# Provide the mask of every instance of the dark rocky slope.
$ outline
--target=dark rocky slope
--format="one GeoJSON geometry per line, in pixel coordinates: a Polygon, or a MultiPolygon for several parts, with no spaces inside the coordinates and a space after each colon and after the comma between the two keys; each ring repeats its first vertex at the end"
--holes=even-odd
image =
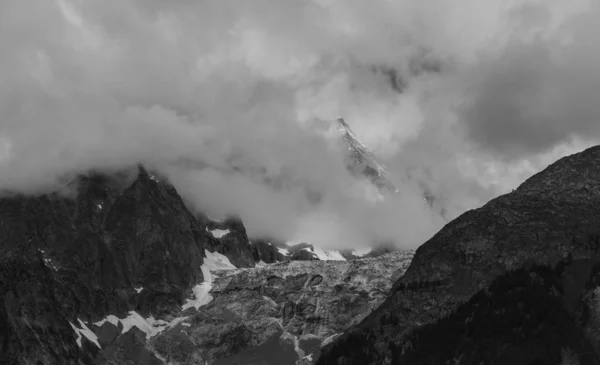
{"type": "Polygon", "coordinates": [[[256,239],[251,241],[250,246],[251,251],[254,259],[256,263],[263,262],[269,264],[285,261],[286,257],[280,253],[276,246],[268,240],[260,239],[256,239]]]}
{"type": "Polygon", "coordinates": [[[163,313],[179,307],[193,285],[203,281],[202,267],[205,242],[209,240],[208,233],[187,209],[173,187],[154,178],[140,167],[139,173],[130,180],[117,175],[110,176],[95,174],[79,178],[75,197],[69,198],[56,194],[37,196],[13,196],[0,199],[0,354],[3,363],[18,364],[77,364],[80,360],[89,363],[97,348],[83,336],[80,347],[76,343],[77,336],[71,324],[81,329],[78,319],[86,323],[109,314],[123,314],[132,309],[142,313],[163,313]],[[135,287],[144,287],[142,292],[135,291],[135,287]]]}
{"type": "Polygon", "coordinates": [[[469,211],[452,221],[416,251],[415,257],[405,275],[397,281],[388,298],[382,305],[358,325],[353,327],[324,350],[318,364],[392,364],[392,347],[403,343],[411,329],[437,320],[449,314],[480,290],[486,288],[498,277],[510,271],[532,264],[554,265],[570,255],[574,260],[591,258],[597,250],[591,238],[600,230],[600,145],[560,160],[529,179],[513,192],[495,199],[478,209],[469,211]],[[368,339],[363,346],[348,346],[356,337],[368,339]],[[382,326],[381,322],[390,317],[396,318],[397,324],[393,326],[382,326]]]}
{"type": "MultiPolygon", "coordinates": [[[[592,260],[565,260],[553,268],[546,265],[537,265],[512,271],[496,279],[488,289],[480,291],[451,314],[434,323],[414,329],[401,345],[391,344],[392,364],[443,364],[448,363],[471,364],[600,364],[600,357],[594,347],[599,343],[586,334],[585,328],[590,319],[581,315],[582,311],[594,310],[597,304],[589,307],[581,299],[591,289],[590,285],[600,269],[598,257],[592,260]]],[[[385,318],[391,321],[395,318],[385,318]]]]}
{"type": "Polygon", "coordinates": [[[212,232],[207,243],[206,248],[213,252],[217,252],[228,257],[232,264],[239,268],[245,268],[254,267],[256,263],[253,253],[246,231],[245,227],[240,219],[231,217],[221,222],[208,219],[205,220],[206,228],[207,232],[212,232]]]}

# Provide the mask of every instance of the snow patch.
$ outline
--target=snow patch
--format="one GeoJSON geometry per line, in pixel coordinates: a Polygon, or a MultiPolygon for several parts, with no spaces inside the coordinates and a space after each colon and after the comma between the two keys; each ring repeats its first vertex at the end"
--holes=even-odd
{"type": "Polygon", "coordinates": [[[341,254],[339,251],[327,251],[322,249],[318,247],[315,247],[313,251],[320,260],[325,261],[346,261],[346,260],[341,254]]]}
{"type": "Polygon", "coordinates": [[[106,322],[108,322],[114,325],[115,326],[117,326],[120,321],[121,320],[117,317],[113,315],[109,315],[104,319],[93,324],[99,327],[100,327],[106,322]]]}
{"type": "Polygon", "coordinates": [[[144,288],[142,287],[138,287],[140,288],[134,288],[134,290],[139,294],[144,288]]]}
{"type": "Polygon", "coordinates": [[[219,239],[226,235],[230,233],[230,230],[228,229],[223,230],[219,229],[215,229],[213,230],[209,230],[209,231],[215,238],[219,239]]]}
{"type": "Polygon", "coordinates": [[[106,321],[117,327],[120,321],[123,327],[121,334],[125,333],[135,326],[145,333],[147,338],[153,337],[168,328],[173,327],[187,318],[188,317],[178,317],[169,322],[162,320],[158,320],[151,316],[145,319],[135,311],[130,311],[128,317],[121,319],[113,315],[108,316],[103,320],[93,323],[100,328],[106,321]]]}
{"type": "Polygon", "coordinates": [[[81,329],[78,328],[70,322],[69,323],[77,335],[78,336],[76,340],[76,342],[81,349],[82,345],[82,335],[92,342],[100,349],[101,349],[97,336],[85,325],[85,323],[78,318],[78,321],[81,327],[81,329]]]}
{"type": "Polygon", "coordinates": [[[268,264],[261,260],[261,262],[260,260],[257,264],[256,262],[256,266],[260,267],[264,267],[264,266],[268,265],[268,264]]]}
{"type": "MultiPolygon", "coordinates": [[[[209,271],[229,270],[233,269],[237,269],[230,261],[227,257],[217,252],[212,252],[205,250],[206,259],[204,261],[204,266],[206,266],[209,271]]],[[[203,272],[204,274],[204,269],[203,272]]]]}
{"type": "Polygon", "coordinates": [[[147,338],[155,334],[156,330],[140,315],[134,311],[130,311],[129,316],[125,318],[120,320],[123,327],[122,333],[125,333],[133,327],[137,327],[145,333],[147,338]]]}
{"type": "Polygon", "coordinates": [[[196,286],[192,289],[194,294],[194,299],[187,299],[185,304],[182,307],[182,311],[192,307],[197,309],[201,306],[208,304],[213,298],[209,293],[212,288],[213,279],[210,271],[216,271],[237,269],[230,261],[227,257],[217,252],[211,252],[207,250],[205,252],[206,257],[201,268],[204,278],[204,282],[196,286]]]}
{"type": "MultiPolygon", "coordinates": [[[[206,260],[204,265],[201,267],[204,278],[204,282],[198,285],[193,288],[194,299],[187,299],[185,304],[182,306],[182,310],[185,310],[189,308],[193,307],[197,310],[200,306],[208,304],[213,298],[209,293],[212,288],[212,276],[208,267],[206,260]]],[[[210,251],[206,251],[207,256],[210,251]]]]}
{"type": "Polygon", "coordinates": [[[289,253],[288,249],[284,248],[282,248],[278,247],[277,249],[279,253],[285,256],[288,256],[289,254],[289,253]]]}

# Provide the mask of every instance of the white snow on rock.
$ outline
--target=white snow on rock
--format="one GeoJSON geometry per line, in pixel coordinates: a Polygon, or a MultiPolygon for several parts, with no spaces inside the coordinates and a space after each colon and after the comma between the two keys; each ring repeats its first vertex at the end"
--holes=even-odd
{"type": "Polygon", "coordinates": [[[212,252],[205,250],[206,259],[204,261],[204,266],[206,266],[209,271],[228,270],[233,269],[237,269],[230,261],[227,257],[217,252],[212,252]]]}
{"type": "MultiPolygon", "coordinates": [[[[210,271],[229,270],[236,268],[225,255],[215,252],[205,251],[206,258],[201,268],[204,278],[204,282],[194,287],[193,290],[194,299],[187,299],[186,303],[182,306],[182,311],[192,307],[197,309],[201,306],[208,304],[213,298],[209,293],[212,288],[213,279],[210,271]]],[[[114,315],[110,315],[100,321],[93,323],[100,328],[106,321],[116,326],[121,323],[123,327],[122,333],[126,332],[135,326],[145,333],[147,338],[153,337],[168,328],[171,328],[183,322],[187,317],[178,317],[169,322],[151,317],[145,319],[135,311],[130,311],[128,317],[121,319],[114,315]]],[[[139,294],[143,289],[143,287],[134,288],[139,294]]],[[[83,331],[73,327],[76,331],[83,331]]],[[[88,330],[93,336],[93,332],[88,330]]]]}
{"type": "Polygon", "coordinates": [[[143,289],[143,287],[138,287],[140,288],[134,288],[135,291],[139,294],[143,289]]]}
{"type": "Polygon", "coordinates": [[[209,231],[215,238],[219,239],[226,235],[230,233],[230,230],[228,229],[223,230],[219,229],[215,229],[213,230],[209,230],[209,231]]]}
{"type": "Polygon", "coordinates": [[[323,261],[345,261],[347,260],[343,257],[339,251],[332,251],[324,250],[318,247],[315,247],[313,251],[318,258],[323,261]]]}
{"type": "Polygon", "coordinates": [[[108,316],[103,320],[93,323],[100,328],[106,321],[116,326],[117,326],[120,321],[123,327],[121,334],[128,332],[132,327],[137,327],[146,334],[146,338],[152,337],[162,332],[167,328],[171,328],[185,320],[188,317],[178,317],[169,322],[162,320],[157,320],[152,316],[145,319],[135,311],[130,311],[128,317],[121,319],[113,315],[108,316]]]}
{"type": "Polygon", "coordinates": [[[256,262],[256,266],[261,267],[268,265],[268,264],[261,260],[261,262],[260,260],[257,264],[256,262]]]}
{"type": "Polygon", "coordinates": [[[204,282],[193,287],[194,299],[187,299],[186,303],[182,306],[182,311],[192,307],[197,309],[201,306],[208,304],[213,298],[209,293],[212,288],[212,278],[211,271],[232,270],[237,269],[230,261],[227,257],[217,252],[211,252],[207,250],[205,252],[206,258],[204,259],[204,263],[201,268],[204,278],[204,282]]]}
{"type": "Polygon", "coordinates": [[[82,345],[82,335],[92,342],[100,349],[101,349],[97,336],[85,325],[85,323],[78,318],[78,321],[81,327],[81,329],[78,328],[70,322],[69,323],[77,335],[78,336],[76,340],[76,342],[81,349],[82,345]]]}
{"type": "Polygon", "coordinates": [[[284,248],[282,248],[278,247],[277,249],[279,253],[285,256],[288,256],[289,254],[289,253],[288,249],[284,248]]]}
{"type": "Polygon", "coordinates": [[[120,320],[123,327],[122,333],[125,333],[134,326],[137,327],[145,333],[148,338],[156,331],[141,315],[134,311],[130,311],[129,316],[125,318],[120,320]]]}
{"type": "Polygon", "coordinates": [[[117,326],[120,321],[121,320],[117,317],[113,315],[110,315],[108,316],[102,320],[94,323],[96,326],[100,327],[106,322],[108,322],[114,325],[115,326],[117,326]]]}
{"type": "MultiPolygon", "coordinates": [[[[193,291],[194,299],[187,299],[185,304],[182,307],[182,311],[192,307],[196,308],[197,310],[200,306],[208,304],[213,298],[209,293],[212,288],[212,276],[208,267],[207,263],[208,259],[205,260],[205,264],[201,267],[204,278],[204,282],[198,285],[194,286],[193,291]]],[[[206,251],[207,257],[210,252],[206,251]]]]}

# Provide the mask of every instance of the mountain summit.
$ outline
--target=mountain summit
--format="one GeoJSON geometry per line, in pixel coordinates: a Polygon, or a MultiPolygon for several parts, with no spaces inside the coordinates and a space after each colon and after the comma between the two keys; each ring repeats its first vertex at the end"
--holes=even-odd
{"type": "Polygon", "coordinates": [[[386,167],[378,162],[375,156],[359,139],[342,117],[338,117],[332,124],[331,130],[341,134],[343,139],[348,145],[349,155],[348,168],[355,174],[362,174],[370,179],[380,192],[390,194],[398,192],[398,188],[392,183],[390,175],[386,169],[386,167]]]}

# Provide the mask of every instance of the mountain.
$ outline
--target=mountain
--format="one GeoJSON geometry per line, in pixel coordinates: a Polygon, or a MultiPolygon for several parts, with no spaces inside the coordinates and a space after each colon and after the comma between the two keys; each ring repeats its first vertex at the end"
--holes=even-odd
{"type": "MultiPolygon", "coordinates": [[[[596,336],[593,342],[598,343],[595,328],[589,323],[599,323],[594,314],[598,312],[591,303],[597,294],[595,284],[587,291],[582,291],[590,281],[591,264],[598,250],[600,226],[600,145],[561,159],[530,178],[512,192],[492,200],[481,208],[469,211],[449,223],[433,237],[418,248],[408,270],[394,285],[384,303],[361,322],[347,331],[324,349],[318,364],[391,364],[398,349],[405,353],[423,341],[415,333],[425,325],[431,325],[444,318],[461,318],[464,303],[482,300],[474,295],[500,284],[495,280],[509,280],[513,271],[537,265],[547,265],[552,268],[565,259],[578,263],[569,275],[569,284],[562,287],[563,291],[576,291],[565,297],[571,298],[567,308],[587,306],[588,320],[573,318],[575,311],[571,310],[568,318],[581,330],[596,336]],[[586,300],[577,301],[580,295],[586,300]]],[[[547,284],[548,296],[561,297],[550,292],[561,287],[547,284]]],[[[499,298],[506,298],[512,289],[508,288],[499,293],[499,298]]],[[[569,346],[563,339],[556,343],[552,351],[560,351],[558,344],[569,346]]],[[[514,274],[520,283],[514,284],[524,286],[523,274],[514,274]]],[[[561,325],[556,328],[576,331],[568,325],[561,325]]],[[[426,353],[422,353],[418,363],[425,363],[426,353]]],[[[455,364],[473,364],[456,358],[455,364]]],[[[472,338],[476,345],[481,346],[480,339],[472,338]]],[[[551,320],[549,315],[553,310],[545,314],[544,320],[551,320]]],[[[541,355],[533,360],[543,364],[541,355]]],[[[529,345],[521,342],[522,349],[529,345]]]]}
{"type": "Polygon", "coordinates": [[[116,175],[91,174],[78,178],[73,198],[57,194],[34,196],[14,195],[0,199],[0,302],[0,352],[3,363],[18,364],[65,364],[94,363],[92,359],[99,350],[96,337],[89,329],[92,320],[111,314],[123,314],[134,311],[144,314],[169,312],[179,307],[194,286],[204,280],[202,266],[208,234],[188,210],[173,187],[153,179],[144,168],[140,168],[131,179],[116,175]]]}
{"type": "Polygon", "coordinates": [[[140,166],[134,169],[108,173],[92,172],[76,177],[63,192],[31,196],[12,194],[0,199],[0,364],[206,364],[229,363],[266,349],[279,350],[288,363],[309,362],[309,347],[315,358],[325,337],[341,332],[364,317],[383,300],[395,279],[403,273],[414,252],[397,252],[372,259],[345,261],[322,261],[317,258],[345,260],[338,254],[303,245],[278,247],[268,241],[250,240],[241,219],[231,218],[221,221],[190,212],[173,186],[164,179],[140,166]],[[291,261],[298,252],[318,256],[312,261],[291,261]]]}
{"type": "Polygon", "coordinates": [[[356,174],[361,174],[369,178],[382,194],[395,194],[399,189],[394,185],[388,172],[384,166],[378,162],[376,157],[370,151],[358,138],[343,118],[339,117],[332,124],[331,129],[339,134],[348,147],[348,169],[356,174]]]}

